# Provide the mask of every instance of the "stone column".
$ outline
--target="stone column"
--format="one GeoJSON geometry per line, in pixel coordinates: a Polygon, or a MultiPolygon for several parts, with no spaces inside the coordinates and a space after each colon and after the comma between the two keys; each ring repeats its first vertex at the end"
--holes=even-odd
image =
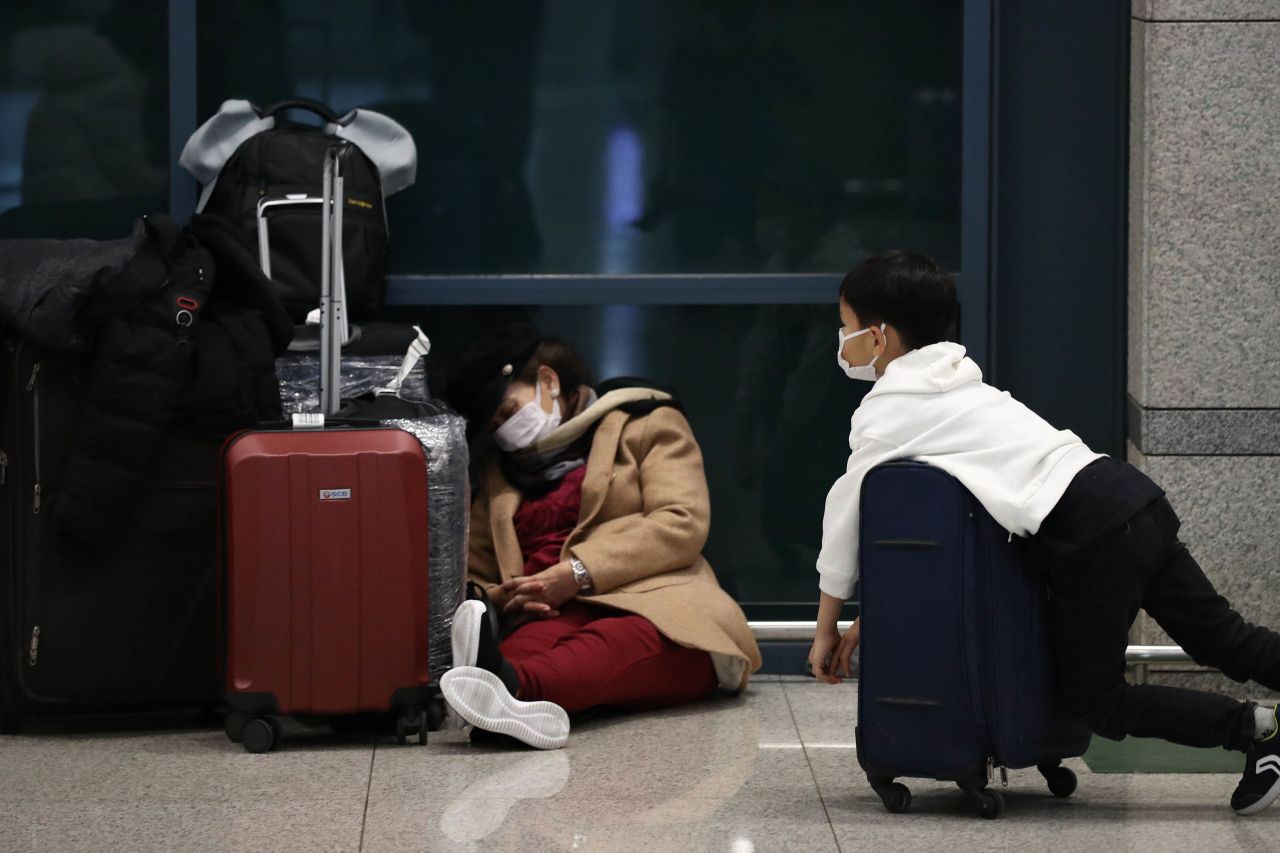
{"type": "MultiPolygon", "coordinates": [[[[1129,459],[1163,485],[1184,523],[1183,537],[1217,588],[1249,619],[1280,630],[1280,0],[1134,0],[1132,8],[1129,282],[1129,459]]],[[[1151,680],[1260,696],[1267,691],[1241,687],[1220,676],[1159,673],[1151,680]]],[[[1169,638],[1148,619],[1137,624],[1135,642],[1166,643],[1169,638]]]]}

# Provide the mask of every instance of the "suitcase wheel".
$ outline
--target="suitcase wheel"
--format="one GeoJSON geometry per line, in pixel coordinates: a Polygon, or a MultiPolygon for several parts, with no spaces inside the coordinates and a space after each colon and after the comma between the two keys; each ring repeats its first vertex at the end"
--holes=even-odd
{"type": "Polygon", "coordinates": [[[427,743],[429,724],[427,711],[416,709],[402,715],[397,719],[396,730],[398,745],[405,745],[409,737],[417,734],[419,746],[427,743]]]}
{"type": "Polygon", "coordinates": [[[999,817],[1003,811],[1004,803],[1003,797],[999,792],[986,789],[967,792],[975,809],[983,819],[993,820],[999,817]]]}
{"type": "Polygon", "coordinates": [[[911,803],[911,793],[908,787],[901,783],[894,782],[890,779],[877,779],[869,779],[874,790],[879,795],[886,810],[895,814],[906,812],[909,808],[911,803]]]}
{"type": "Polygon", "coordinates": [[[1037,768],[1047,781],[1050,792],[1057,798],[1068,798],[1076,791],[1078,782],[1076,775],[1071,769],[1057,765],[1042,765],[1037,768]]]}
{"type": "Polygon", "coordinates": [[[911,793],[908,787],[901,783],[895,783],[882,795],[882,800],[886,809],[891,813],[897,814],[906,812],[910,808],[911,798],[911,793]]]}
{"type": "Polygon", "coordinates": [[[247,752],[257,754],[269,752],[276,747],[280,738],[279,725],[272,718],[254,717],[245,723],[242,733],[242,745],[247,752]]]}
{"type": "Polygon", "coordinates": [[[233,712],[226,713],[224,720],[224,730],[229,740],[234,743],[242,743],[244,730],[249,720],[248,715],[241,712],[233,712]]]}
{"type": "Polygon", "coordinates": [[[428,719],[428,729],[431,731],[439,731],[447,718],[447,710],[444,702],[442,698],[434,698],[428,705],[426,710],[428,719]]]}

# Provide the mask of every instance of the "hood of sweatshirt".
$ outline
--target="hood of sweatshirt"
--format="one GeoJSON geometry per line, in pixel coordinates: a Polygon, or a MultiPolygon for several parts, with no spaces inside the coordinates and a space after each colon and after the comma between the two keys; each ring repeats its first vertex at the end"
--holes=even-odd
{"type": "Polygon", "coordinates": [[[967,357],[965,346],[950,342],[941,342],[912,351],[892,361],[868,395],[868,399],[889,394],[912,393],[936,393],[951,390],[965,384],[982,382],[982,371],[974,361],[967,357]]]}
{"type": "Polygon", "coordinates": [[[967,356],[965,347],[951,342],[942,342],[911,351],[891,362],[866,396],[852,418],[851,444],[866,437],[898,444],[910,440],[913,434],[928,426],[920,421],[922,412],[934,411],[941,415],[945,410],[923,409],[917,406],[903,406],[907,397],[939,395],[966,390],[966,386],[976,391],[984,388],[982,370],[967,356]]]}

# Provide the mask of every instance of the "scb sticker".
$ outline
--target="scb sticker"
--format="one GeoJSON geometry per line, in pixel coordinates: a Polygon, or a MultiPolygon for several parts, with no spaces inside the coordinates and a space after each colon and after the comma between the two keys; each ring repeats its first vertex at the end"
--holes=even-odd
{"type": "Polygon", "coordinates": [[[319,491],[320,501],[343,501],[350,500],[352,496],[352,490],[349,488],[341,489],[323,489],[319,491]]]}

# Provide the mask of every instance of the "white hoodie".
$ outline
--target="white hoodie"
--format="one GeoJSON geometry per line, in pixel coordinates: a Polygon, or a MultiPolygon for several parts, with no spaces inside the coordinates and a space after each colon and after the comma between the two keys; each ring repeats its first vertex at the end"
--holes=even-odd
{"type": "Polygon", "coordinates": [[[959,344],[943,342],[909,352],[891,362],[851,418],[850,451],[846,471],[828,493],[823,524],[823,541],[817,564],[822,592],[843,599],[851,597],[857,576],[859,505],[863,476],[877,464],[898,459],[916,459],[947,471],[968,488],[1003,528],[1019,536],[1034,535],[1078,472],[1101,455],[1090,450],[1073,432],[1056,429],[1008,394],[983,383],[981,371],[959,344]]]}

